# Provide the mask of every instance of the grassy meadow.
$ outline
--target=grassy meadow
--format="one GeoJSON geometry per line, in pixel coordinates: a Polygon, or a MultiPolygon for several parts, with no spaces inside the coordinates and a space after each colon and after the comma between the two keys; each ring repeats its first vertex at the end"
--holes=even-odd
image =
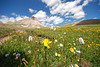
{"type": "Polygon", "coordinates": [[[12,39],[9,39],[4,42],[0,42],[3,44],[0,44],[0,67],[74,67],[72,66],[77,67],[100,67],[100,26],[98,25],[92,25],[90,26],[76,26],[70,27],[64,26],[58,27],[57,26],[55,30],[51,30],[48,26],[48,28],[46,27],[38,29],[22,29],[18,31],[18,29],[12,28],[8,29],[0,28],[0,37],[5,36],[3,35],[8,35],[8,37],[12,34],[12,39]],[[85,44],[81,44],[80,45],[79,38],[83,38],[85,44]],[[32,41],[29,41],[29,36],[32,36],[32,41]],[[16,29],[17,31],[12,33],[13,30],[14,32],[16,29]],[[7,30],[9,32],[6,34],[7,30]]]}

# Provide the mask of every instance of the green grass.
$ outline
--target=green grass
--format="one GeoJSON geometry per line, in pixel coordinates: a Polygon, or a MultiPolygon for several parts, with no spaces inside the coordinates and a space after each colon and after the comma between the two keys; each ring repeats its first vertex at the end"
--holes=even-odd
{"type": "Polygon", "coordinates": [[[26,35],[24,31],[24,33],[17,32],[17,36],[13,36],[13,38],[9,40],[8,40],[0,45],[0,66],[3,67],[8,67],[6,66],[13,67],[24,67],[26,65],[28,67],[36,66],[37,67],[69,67],[69,65],[74,64],[72,65],[76,64],[82,66],[86,63],[88,67],[90,66],[93,67],[98,67],[100,66],[99,62],[100,64],[100,26],[77,26],[69,27],[63,26],[61,27],[57,27],[57,30],[50,30],[50,28],[46,28],[36,29],[23,29],[26,31],[26,35]],[[50,45],[49,43],[50,48],[45,48],[43,43],[40,42],[47,38],[53,42],[50,45]],[[80,50],[81,52],[81,57],[79,52],[75,54],[69,50],[71,49],[69,48],[73,48],[75,47],[77,49],[73,51],[80,50]],[[84,40],[85,44],[81,45],[80,45],[79,41],[75,41],[80,38],[81,36],[84,40]],[[17,57],[12,55],[14,54],[12,53],[19,53],[21,54],[18,59],[14,59],[17,57]],[[30,35],[34,37],[33,38],[32,42],[30,42],[29,43],[28,38],[30,35]],[[55,56],[55,52],[56,52],[62,56],[55,56]],[[60,47],[58,46],[60,43],[63,44],[63,47],[60,47]],[[5,57],[5,54],[9,54],[9,56],[7,57],[5,57]],[[22,61],[22,58],[25,58],[26,61],[22,61]],[[28,51],[31,50],[31,52],[29,55],[28,51]],[[80,61],[76,61],[79,59],[80,59],[80,61]],[[41,35],[41,37],[37,36],[40,35],[41,35]],[[54,41],[57,40],[57,43],[54,41]],[[75,43],[76,45],[72,44],[75,43]],[[66,32],[66,34],[63,33],[66,32]],[[24,64],[25,63],[27,64],[24,64]]]}

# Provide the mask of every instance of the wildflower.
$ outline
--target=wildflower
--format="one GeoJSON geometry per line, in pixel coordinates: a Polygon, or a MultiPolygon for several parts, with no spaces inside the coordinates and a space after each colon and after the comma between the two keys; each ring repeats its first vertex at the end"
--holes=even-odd
{"type": "Polygon", "coordinates": [[[57,40],[54,41],[57,42],[57,40]]]}
{"type": "Polygon", "coordinates": [[[31,50],[28,50],[29,55],[31,52],[31,50]]]}
{"type": "Polygon", "coordinates": [[[63,47],[63,44],[59,43],[61,44],[58,46],[63,47]]]}
{"type": "Polygon", "coordinates": [[[81,53],[81,51],[76,50],[76,52],[81,53]]]}
{"type": "Polygon", "coordinates": [[[63,33],[66,34],[66,32],[63,33]]]}
{"type": "Polygon", "coordinates": [[[89,44],[88,47],[90,47],[89,44]]]}
{"type": "Polygon", "coordinates": [[[8,57],[9,55],[10,54],[5,54],[5,57],[8,57]]]}
{"type": "Polygon", "coordinates": [[[75,66],[75,67],[79,67],[76,63],[75,66]]]}
{"type": "Polygon", "coordinates": [[[16,55],[16,53],[13,53],[13,55],[16,55]]]}
{"type": "Polygon", "coordinates": [[[54,28],[54,32],[56,29],[57,28],[54,28]]]}
{"type": "Polygon", "coordinates": [[[62,38],[64,37],[59,37],[62,38]]]}
{"type": "Polygon", "coordinates": [[[29,36],[28,40],[29,42],[32,41],[32,36],[29,36]]]}
{"type": "Polygon", "coordinates": [[[58,54],[58,57],[62,56],[60,55],[62,54],[58,54]]]}
{"type": "Polygon", "coordinates": [[[11,41],[12,43],[12,40],[11,41]]]}
{"type": "Polygon", "coordinates": [[[39,51],[39,50],[40,49],[36,50],[39,51]]]}
{"type": "Polygon", "coordinates": [[[30,48],[30,47],[31,46],[27,47],[30,48]]]}
{"type": "Polygon", "coordinates": [[[51,30],[53,30],[53,26],[51,26],[51,30]]]}
{"type": "Polygon", "coordinates": [[[75,46],[74,49],[75,50],[76,50],[75,46]]]}
{"type": "Polygon", "coordinates": [[[17,55],[16,53],[16,57],[19,57],[20,56],[19,52],[17,55]]]}
{"type": "Polygon", "coordinates": [[[72,44],[77,45],[75,43],[72,44]]]}
{"type": "Polygon", "coordinates": [[[75,40],[78,41],[78,39],[75,40]]]}
{"type": "Polygon", "coordinates": [[[48,50],[50,47],[51,46],[47,46],[48,50]]]}
{"type": "Polygon", "coordinates": [[[73,53],[76,54],[76,52],[73,53]]]}
{"type": "Polygon", "coordinates": [[[74,52],[74,49],[72,48],[69,49],[71,50],[69,51],[74,52]]]}
{"type": "Polygon", "coordinates": [[[38,29],[40,29],[39,25],[37,28],[38,29]]]}
{"type": "Polygon", "coordinates": [[[48,45],[49,44],[53,42],[48,40],[49,39],[44,39],[44,46],[47,47],[48,45]]]}
{"type": "Polygon", "coordinates": [[[17,55],[15,59],[16,59],[17,61],[18,57],[17,55]]]}
{"type": "Polygon", "coordinates": [[[79,59],[76,60],[79,62],[79,59]]]}
{"type": "Polygon", "coordinates": [[[56,51],[55,56],[59,56],[58,55],[56,51]]]}
{"type": "Polygon", "coordinates": [[[83,38],[79,38],[80,45],[81,44],[85,44],[83,38]]]}
{"type": "Polygon", "coordinates": [[[24,59],[26,58],[22,58],[22,61],[26,60],[24,59]]]}
{"type": "Polygon", "coordinates": [[[75,67],[72,65],[72,64],[68,66],[70,67],[75,67]]]}

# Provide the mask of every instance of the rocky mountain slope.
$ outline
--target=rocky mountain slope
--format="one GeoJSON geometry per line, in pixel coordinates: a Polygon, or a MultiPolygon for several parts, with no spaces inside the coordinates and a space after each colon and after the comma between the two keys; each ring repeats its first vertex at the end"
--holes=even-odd
{"type": "Polygon", "coordinates": [[[37,27],[41,27],[42,26],[40,22],[38,21],[36,17],[33,16],[33,17],[21,20],[14,22],[7,22],[7,24],[8,24],[19,27],[35,27],[33,28],[37,27]]]}

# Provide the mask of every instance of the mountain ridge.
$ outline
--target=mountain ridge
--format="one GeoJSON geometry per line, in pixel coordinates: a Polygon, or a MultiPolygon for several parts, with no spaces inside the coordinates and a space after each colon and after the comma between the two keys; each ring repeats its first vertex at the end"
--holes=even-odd
{"type": "Polygon", "coordinates": [[[36,17],[32,16],[32,17],[20,20],[19,21],[11,22],[10,21],[5,24],[7,24],[19,27],[35,27],[33,28],[37,27],[41,27],[42,26],[40,22],[38,21],[36,17]]]}

